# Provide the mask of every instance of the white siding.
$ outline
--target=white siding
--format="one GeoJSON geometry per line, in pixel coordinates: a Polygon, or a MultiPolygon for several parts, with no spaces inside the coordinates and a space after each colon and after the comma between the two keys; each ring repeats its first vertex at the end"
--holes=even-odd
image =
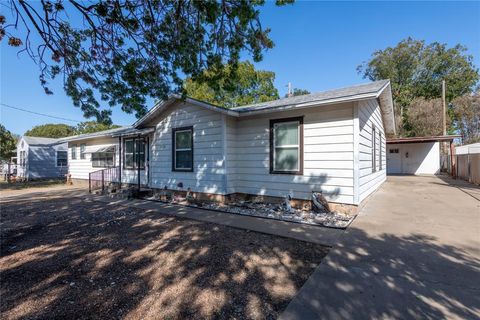
{"type": "MultiPolygon", "coordinates": [[[[116,150],[115,159],[115,165],[119,166],[119,145],[118,138],[101,137],[86,140],[69,142],[68,147],[68,162],[69,172],[73,179],[82,179],[89,180],[89,173],[105,169],[101,167],[93,167],[91,160],[92,153],[104,147],[115,146],[116,150]],[[85,153],[85,159],[80,158],[80,144],[86,144],[85,153]],[[72,159],[72,147],[76,145],[76,159],[72,159]]],[[[134,184],[137,183],[137,170],[129,170],[123,168],[123,158],[122,161],[122,168],[121,172],[122,176],[122,182],[134,184]]],[[[141,184],[147,184],[146,171],[141,169],[141,184]]]]}
{"type": "Polygon", "coordinates": [[[380,186],[386,179],[386,143],[383,123],[379,103],[374,99],[362,101],[357,103],[359,123],[358,160],[359,190],[358,194],[359,196],[358,203],[363,200],[380,186]],[[377,147],[377,156],[376,163],[377,167],[375,173],[372,167],[372,155],[373,151],[372,144],[372,128],[375,127],[377,138],[376,137],[377,147]],[[381,142],[378,137],[380,131],[381,133],[381,142]],[[380,160],[382,169],[380,169],[380,160]]]}
{"type": "Polygon", "coordinates": [[[151,187],[160,188],[166,186],[170,189],[178,189],[177,184],[182,182],[185,190],[190,187],[192,191],[219,194],[225,194],[226,190],[225,159],[225,153],[223,140],[225,127],[222,123],[225,119],[220,113],[185,103],[180,102],[166,109],[155,121],[156,129],[152,142],[150,160],[151,172],[150,183],[151,187]],[[194,172],[178,172],[172,171],[172,128],[193,126],[194,154],[194,172]]]}
{"type": "Polygon", "coordinates": [[[17,144],[17,176],[19,177],[28,178],[28,170],[29,160],[28,162],[29,154],[29,146],[25,140],[24,142],[23,136],[17,144]],[[25,151],[25,166],[22,166],[22,163],[20,163],[21,158],[20,157],[21,151],[25,151]],[[23,143],[23,148],[22,145],[22,141],[23,143]]]}
{"type": "Polygon", "coordinates": [[[229,193],[233,191],[237,192],[282,197],[291,192],[294,198],[310,199],[312,191],[323,191],[328,200],[333,202],[354,203],[353,184],[353,104],[349,103],[316,108],[274,113],[245,118],[227,120],[228,162],[229,171],[228,175],[229,193]],[[269,174],[269,119],[277,119],[304,116],[304,175],[269,174]]]}
{"type": "Polygon", "coordinates": [[[398,153],[387,153],[387,158],[388,174],[414,174],[418,175],[427,174],[438,174],[440,171],[440,153],[439,142],[428,142],[424,143],[388,144],[387,150],[394,149],[398,149],[398,153]]]}

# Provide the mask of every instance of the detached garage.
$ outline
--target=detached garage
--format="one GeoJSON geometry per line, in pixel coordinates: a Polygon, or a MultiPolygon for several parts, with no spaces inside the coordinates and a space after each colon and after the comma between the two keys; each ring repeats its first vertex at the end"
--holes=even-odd
{"type": "Polygon", "coordinates": [[[442,136],[404,138],[392,139],[387,140],[387,174],[411,174],[415,175],[430,174],[436,174],[440,173],[441,165],[440,146],[442,142],[446,142],[450,147],[453,139],[461,137],[456,135],[442,136]]]}

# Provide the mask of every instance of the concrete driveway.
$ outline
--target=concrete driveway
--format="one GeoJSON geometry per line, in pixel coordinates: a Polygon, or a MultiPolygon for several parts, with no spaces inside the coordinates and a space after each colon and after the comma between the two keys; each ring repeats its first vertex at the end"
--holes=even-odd
{"type": "Polygon", "coordinates": [[[407,176],[393,176],[370,198],[355,221],[295,297],[282,315],[282,319],[480,319],[480,213],[479,188],[446,178],[407,176]]]}

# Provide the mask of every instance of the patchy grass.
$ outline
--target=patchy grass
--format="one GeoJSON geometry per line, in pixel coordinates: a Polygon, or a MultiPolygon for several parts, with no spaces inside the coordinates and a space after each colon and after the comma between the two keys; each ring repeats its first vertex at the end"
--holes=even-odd
{"type": "Polygon", "coordinates": [[[128,319],[231,318],[274,319],[284,309],[326,254],[327,248],[315,244],[218,225],[162,215],[155,212],[118,206],[114,208],[103,203],[89,202],[79,198],[3,202],[1,211],[0,292],[2,299],[0,311],[4,319],[43,318],[124,318],[128,319]]]}
{"type": "Polygon", "coordinates": [[[20,190],[20,189],[45,187],[57,185],[65,184],[65,180],[64,178],[60,178],[58,179],[37,180],[29,181],[21,181],[9,183],[7,181],[3,181],[3,179],[0,183],[0,190],[20,190]]]}

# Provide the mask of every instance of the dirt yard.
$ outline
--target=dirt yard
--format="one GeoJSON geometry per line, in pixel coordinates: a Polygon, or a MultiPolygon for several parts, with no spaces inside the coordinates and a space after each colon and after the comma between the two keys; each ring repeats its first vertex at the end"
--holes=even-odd
{"type": "Polygon", "coordinates": [[[123,207],[112,208],[100,202],[88,202],[81,198],[54,198],[6,199],[1,204],[1,233],[0,274],[1,317],[5,319],[35,319],[70,318],[98,319],[111,318],[140,319],[246,319],[272,319],[278,316],[327,253],[327,249],[315,244],[217,225],[161,215],[155,212],[123,207]]]}

